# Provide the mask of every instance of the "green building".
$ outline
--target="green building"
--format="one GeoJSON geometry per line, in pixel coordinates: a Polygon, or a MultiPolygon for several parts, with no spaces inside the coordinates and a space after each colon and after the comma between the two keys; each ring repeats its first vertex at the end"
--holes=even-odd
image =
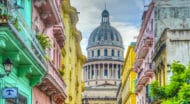
{"type": "Polygon", "coordinates": [[[4,99],[0,96],[0,104],[15,104],[16,101],[17,103],[18,104],[32,104],[32,87],[41,82],[41,80],[45,74],[46,70],[47,70],[46,66],[46,61],[45,57],[44,52],[36,37],[36,35],[31,28],[32,24],[32,15],[31,0],[1,0],[0,3],[0,77],[1,75],[0,81],[0,85],[1,95],[3,95],[2,90],[7,87],[16,87],[18,90],[18,96],[17,100],[15,99],[4,99]],[[12,65],[12,69],[9,75],[7,75],[4,69],[3,62],[4,64],[8,58],[11,61],[12,65]]]}

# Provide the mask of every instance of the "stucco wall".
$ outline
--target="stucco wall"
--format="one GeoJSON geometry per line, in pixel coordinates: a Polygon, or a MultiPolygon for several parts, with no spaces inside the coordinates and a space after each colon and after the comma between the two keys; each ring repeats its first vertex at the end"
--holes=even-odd
{"type": "Polygon", "coordinates": [[[166,47],[168,55],[167,53],[167,56],[168,64],[171,64],[174,60],[179,61],[185,65],[188,65],[190,61],[190,38],[189,33],[190,35],[190,30],[168,30],[167,33],[167,43],[166,47]]]}
{"type": "Polygon", "coordinates": [[[36,87],[35,87],[32,89],[33,93],[32,104],[51,104],[50,99],[47,95],[44,95],[46,94],[41,91],[36,87]]]}

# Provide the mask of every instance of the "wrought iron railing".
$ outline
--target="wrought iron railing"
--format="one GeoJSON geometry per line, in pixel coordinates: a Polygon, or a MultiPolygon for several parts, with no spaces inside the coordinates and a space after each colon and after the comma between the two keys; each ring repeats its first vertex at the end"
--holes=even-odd
{"type": "Polygon", "coordinates": [[[46,66],[47,68],[44,50],[42,48],[39,42],[36,37],[36,33],[32,30],[31,26],[29,26],[23,17],[24,16],[20,13],[19,9],[23,9],[22,7],[17,5],[15,0],[1,0],[0,3],[0,25],[3,26],[1,25],[5,26],[5,25],[10,27],[11,29],[15,34],[15,36],[19,37],[19,38],[33,55],[37,58],[37,61],[41,62],[41,66],[43,64],[44,69],[46,66]]]}

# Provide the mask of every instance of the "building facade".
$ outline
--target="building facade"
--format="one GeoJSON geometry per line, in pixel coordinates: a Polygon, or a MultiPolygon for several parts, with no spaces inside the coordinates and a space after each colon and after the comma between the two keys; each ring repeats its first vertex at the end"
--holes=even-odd
{"type": "Polygon", "coordinates": [[[41,44],[43,49],[44,49],[46,56],[46,61],[47,65],[46,66],[47,68],[46,75],[43,77],[42,82],[33,88],[33,104],[63,104],[63,103],[66,98],[66,85],[62,78],[60,73],[61,69],[61,63],[62,53],[61,51],[64,45],[65,38],[63,21],[61,16],[62,12],[61,7],[62,0],[49,0],[45,1],[33,0],[32,3],[32,27],[40,40],[38,41],[45,41],[44,36],[47,40],[48,44],[43,44],[44,42],[41,44]],[[49,46],[44,46],[47,45],[49,46]]]}
{"type": "Polygon", "coordinates": [[[171,73],[170,66],[174,60],[179,61],[184,64],[187,65],[189,61],[189,35],[188,37],[190,26],[189,28],[189,24],[190,5],[188,0],[181,0],[177,1],[169,0],[167,2],[160,0],[152,0],[148,8],[144,13],[142,19],[142,23],[139,35],[137,40],[137,44],[135,49],[136,53],[136,60],[134,65],[134,69],[137,73],[136,89],[137,97],[137,104],[148,104],[153,102],[150,96],[150,84],[152,80],[156,80],[159,82],[160,86],[164,86],[168,84],[170,80],[171,73]]]}
{"type": "Polygon", "coordinates": [[[67,99],[65,100],[65,104],[81,104],[82,102],[82,95],[84,84],[82,78],[82,66],[85,62],[86,58],[82,53],[80,46],[80,42],[82,38],[82,36],[80,32],[76,29],[76,24],[78,21],[78,14],[76,9],[70,5],[70,0],[63,0],[62,5],[62,18],[64,23],[65,31],[64,30],[65,36],[66,38],[64,47],[62,50],[62,55],[63,53],[61,67],[61,71],[60,71],[65,82],[67,86],[66,91],[67,95],[67,99]]]}
{"type": "Polygon", "coordinates": [[[120,74],[122,67],[124,58],[123,57],[123,53],[124,51],[122,38],[120,34],[115,28],[110,25],[109,16],[109,12],[105,9],[102,13],[102,18],[101,25],[98,27],[92,32],[88,41],[87,52],[87,58],[88,56],[86,63],[83,67],[83,76],[85,83],[85,90],[83,96],[83,104],[115,104],[116,102],[116,95],[118,87],[120,83],[120,74]]]}
{"type": "Polygon", "coordinates": [[[136,73],[137,72],[133,71],[133,65],[135,61],[135,47],[136,43],[134,42],[132,42],[128,47],[127,54],[126,52],[126,57],[124,63],[121,74],[122,75],[121,84],[121,94],[122,102],[119,104],[136,104],[136,98],[135,87],[136,73]]]}
{"type": "MultiPolygon", "coordinates": [[[[6,93],[1,93],[1,95],[5,96],[0,101],[1,104],[16,104],[14,103],[23,104],[32,104],[32,88],[39,83],[41,83],[42,78],[44,77],[47,70],[47,65],[45,57],[44,51],[39,43],[35,33],[33,31],[31,27],[32,25],[32,9],[31,4],[32,6],[32,0],[18,1],[18,2],[14,0],[1,0],[0,3],[0,58],[0,66],[1,77],[4,77],[0,80],[1,86],[0,84],[1,91],[6,88],[11,88],[15,88],[18,89],[18,96],[13,99],[6,99],[7,96],[6,93]],[[5,69],[4,68],[2,64],[6,62],[6,60],[10,60],[13,66],[10,75],[7,71],[8,76],[7,76],[3,74],[5,69]]],[[[15,93],[16,89],[14,91],[11,89],[11,92],[7,95],[11,95],[11,93],[15,93]]]]}
{"type": "Polygon", "coordinates": [[[155,17],[154,17],[156,21],[154,22],[155,26],[155,51],[152,58],[153,60],[156,74],[155,78],[159,81],[160,85],[162,86],[166,85],[169,81],[169,76],[170,78],[171,74],[170,66],[174,60],[179,61],[185,65],[188,65],[189,59],[189,49],[186,47],[189,47],[189,39],[187,35],[189,33],[190,25],[190,21],[189,23],[190,18],[189,13],[190,15],[190,7],[189,0],[179,1],[175,1],[169,0],[168,3],[162,2],[164,1],[158,0],[160,1],[155,1],[155,17]]]}
{"type": "Polygon", "coordinates": [[[154,75],[154,71],[152,65],[153,65],[152,61],[152,57],[154,50],[154,29],[154,2],[151,2],[147,10],[143,12],[142,21],[143,21],[141,27],[137,40],[137,43],[135,48],[136,56],[135,60],[134,67],[133,71],[136,71],[137,73],[135,91],[137,95],[136,97],[137,103],[138,104],[149,104],[150,102],[150,84],[153,79],[154,75]]]}

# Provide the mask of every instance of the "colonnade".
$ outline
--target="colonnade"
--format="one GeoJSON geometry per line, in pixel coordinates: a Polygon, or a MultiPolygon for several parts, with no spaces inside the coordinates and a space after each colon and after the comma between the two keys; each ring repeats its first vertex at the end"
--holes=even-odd
{"type": "Polygon", "coordinates": [[[83,75],[84,81],[92,80],[103,79],[120,79],[120,73],[122,68],[122,64],[112,64],[104,63],[100,63],[98,64],[91,64],[87,65],[87,63],[83,68],[83,75]]]}

